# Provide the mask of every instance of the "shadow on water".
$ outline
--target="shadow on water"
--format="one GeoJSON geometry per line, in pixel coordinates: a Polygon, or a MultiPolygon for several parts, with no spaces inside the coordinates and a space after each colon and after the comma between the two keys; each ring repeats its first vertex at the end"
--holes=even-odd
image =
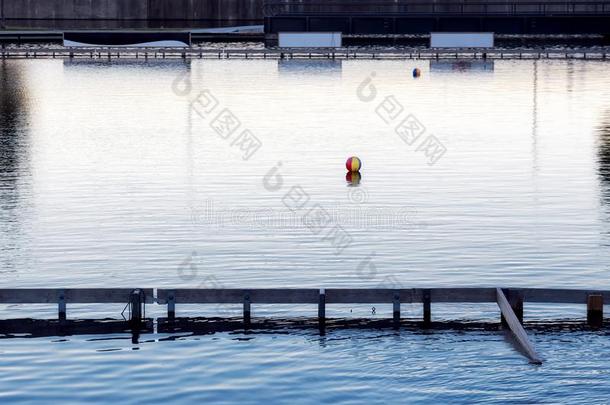
{"type": "Polygon", "coordinates": [[[480,60],[431,60],[429,64],[431,74],[432,73],[494,73],[495,66],[494,61],[480,60]]]}
{"type": "MultiPolygon", "coordinates": [[[[115,319],[76,319],[72,320],[14,319],[0,320],[0,339],[77,336],[78,335],[108,335],[125,334],[130,335],[134,345],[144,341],[139,338],[155,333],[170,335],[158,340],[174,340],[189,336],[199,336],[226,333],[253,335],[262,334],[295,334],[320,335],[318,320],[314,318],[254,318],[246,325],[241,317],[221,318],[216,317],[208,318],[169,318],[146,319],[135,329],[128,321],[115,319]]],[[[329,334],[343,330],[375,330],[381,332],[394,334],[403,332],[407,333],[428,334],[443,332],[455,333],[484,331],[492,333],[506,333],[499,322],[469,320],[449,321],[436,321],[425,325],[422,320],[401,319],[399,326],[391,319],[341,318],[326,318],[325,329],[329,334]]],[[[587,331],[591,330],[582,319],[557,319],[545,321],[531,321],[525,323],[526,328],[534,333],[556,333],[587,331]]],[[[610,333],[610,327],[607,322],[605,328],[595,329],[596,333],[610,333]]],[[[117,339],[117,336],[101,337],[99,340],[117,339]]]]}
{"type": "MultiPolygon", "coordinates": [[[[22,128],[22,122],[26,103],[25,102],[24,87],[22,83],[22,75],[19,69],[19,65],[5,61],[0,62],[0,174],[2,177],[2,190],[7,190],[7,182],[14,182],[19,171],[20,161],[24,144],[22,128]]],[[[2,192],[2,203],[6,204],[6,195],[2,192]]]]}
{"type": "Polygon", "coordinates": [[[14,61],[1,61],[0,66],[0,222],[3,226],[2,232],[6,239],[0,239],[0,247],[3,253],[0,257],[0,273],[4,272],[15,271],[16,266],[15,259],[23,247],[19,240],[23,235],[23,219],[27,211],[24,195],[28,193],[26,189],[30,183],[28,130],[26,123],[28,115],[27,98],[23,75],[22,66],[14,61]]]}
{"type": "Polygon", "coordinates": [[[291,77],[290,76],[300,77],[305,74],[312,75],[317,77],[322,76],[341,76],[343,67],[342,60],[320,60],[298,59],[282,59],[278,61],[278,71],[281,76],[291,77]]]}
{"type": "Polygon", "coordinates": [[[141,57],[137,58],[133,57],[126,57],[119,59],[116,58],[116,54],[111,54],[111,58],[107,58],[107,53],[102,52],[100,59],[65,59],[62,61],[65,69],[84,68],[90,67],[95,74],[99,74],[99,69],[104,67],[125,70],[135,70],[140,71],[143,67],[154,70],[155,69],[171,71],[179,75],[184,72],[191,70],[191,60],[159,59],[141,57]]]}

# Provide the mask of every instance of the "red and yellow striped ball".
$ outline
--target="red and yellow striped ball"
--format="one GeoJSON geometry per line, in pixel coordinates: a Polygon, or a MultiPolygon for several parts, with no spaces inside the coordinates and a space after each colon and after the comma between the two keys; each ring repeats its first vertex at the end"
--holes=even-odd
{"type": "Polygon", "coordinates": [[[361,169],[362,165],[362,164],[361,160],[357,157],[353,156],[349,158],[348,159],[346,163],[346,167],[349,172],[357,172],[361,169]]]}

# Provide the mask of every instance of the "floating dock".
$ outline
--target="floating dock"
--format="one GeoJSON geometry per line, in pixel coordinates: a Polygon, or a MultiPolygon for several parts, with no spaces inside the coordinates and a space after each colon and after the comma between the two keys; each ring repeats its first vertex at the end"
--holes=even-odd
{"type": "MultiPolygon", "coordinates": [[[[62,325],[75,326],[67,321],[67,304],[125,304],[129,311],[129,317],[123,325],[108,321],[115,330],[123,330],[126,326],[137,335],[150,329],[152,323],[146,317],[146,304],[163,305],[167,307],[167,317],[162,320],[165,330],[171,330],[171,325],[180,325],[181,321],[176,315],[178,306],[193,304],[241,304],[243,308],[242,326],[245,330],[252,326],[251,307],[257,304],[296,304],[317,306],[317,324],[321,335],[325,334],[327,324],[326,307],[333,304],[360,304],[391,305],[393,314],[389,322],[397,331],[402,327],[401,304],[421,303],[423,307],[423,318],[419,326],[426,328],[432,327],[431,303],[497,303],[501,313],[501,324],[512,332],[519,347],[533,364],[542,364],[542,358],[536,351],[523,326],[523,309],[525,303],[568,304],[582,304],[586,309],[586,328],[596,329],[604,327],[603,306],[610,304],[610,291],[602,290],[547,289],[527,288],[437,288],[389,289],[228,289],[160,289],[145,288],[124,289],[88,289],[78,288],[74,289],[0,289],[0,304],[58,304],[58,320],[53,324],[60,332],[62,325]]],[[[15,320],[2,320],[0,324],[0,334],[14,333],[15,320]]],[[[35,321],[29,320],[30,326],[36,325],[35,321]]]]}
{"type": "Polygon", "coordinates": [[[109,48],[22,48],[17,47],[0,49],[0,59],[47,59],[51,58],[104,60],[121,59],[275,59],[341,59],[345,60],[358,59],[480,59],[578,59],[607,60],[610,53],[610,47],[574,49],[532,49],[528,48],[516,49],[479,49],[475,50],[459,49],[429,49],[407,48],[398,50],[384,49],[292,49],[288,48],[280,49],[233,49],[165,48],[129,48],[125,47],[109,48]]]}

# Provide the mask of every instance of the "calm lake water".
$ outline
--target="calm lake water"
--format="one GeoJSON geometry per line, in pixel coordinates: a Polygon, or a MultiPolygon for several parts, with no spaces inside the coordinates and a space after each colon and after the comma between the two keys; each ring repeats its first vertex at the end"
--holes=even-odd
{"type": "MultiPolygon", "coordinates": [[[[485,286],[610,288],[610,79],[608,63],[588,61],[253,61],[73,62],[57,60],[7,61],[0,63],[0,287],[360,287],[485,286]],[[354,154],[363,160],[361,179],[346,181],[345,159],[354,154]],[[411,77],[414,67],[422,70],[419,79],[411,77]]],[[[606,332],[535,333],[532,338],[546,361],[542,367],[530,367],[500,332],[426,333],[346,330],[319,337],[315,333],[193,336],[171,339],[161,334],[148,334],[135,346],[128,335],[0,339],[0,401],[123,402],[212,400],[216,402],[383,402],[472,401],[602,403],[610,396],[609,340],[606,332]]],[[[433,307],[435,319],[498,318],[495,306],[433,307]]],[[[55,317],[56,306],[0,307],[0,317],[55,317]]],[[[69,308],[69,317],[119,317],[122,307],[76,306],[69,308]]],[[[391,308],[332,308],[329,315],[389,316],[391,308]]],[[[254,315],[315,315],[315,308],[255,308],[254,315]]],[[[584,316],[584,308],[566,307],[529,314],[525,316],[584,316]]],[[[179,308],[181,314],[215,313],[213,308],[179,308]]],[[[403,306],[406,316],[420,316],[419,306],[403,306]]]]}

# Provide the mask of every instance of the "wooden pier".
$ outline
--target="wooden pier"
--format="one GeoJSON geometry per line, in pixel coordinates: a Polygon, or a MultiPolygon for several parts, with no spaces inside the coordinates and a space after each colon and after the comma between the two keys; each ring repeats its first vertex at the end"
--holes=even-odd
{"type": "Polygon", "coordinates": [[[415,48],[389,49],[385,48],[373,49],[288,49],[230,49],[176,48],[130,48],[126,47],[104,48],[22,48],[0,48],[0,59],[78,59],[101,60],[130,59],[245,59],[334,59],[342,60],[363,59],[424,59],[428,60],[443,59],[488,59],[492,60],[511,59],[560,59],[607,60],[610,53],[610,47],[571,49],[542,48],[488,49],[429,49],[415,48]]]}
{"type": "MultiPolygon", "coordinates": [[[[153,304],[167,306],[167,316],[164,320],[164,325],[180,322],[176,315],[178,306],[193,304],[243,304],[243,325],[246,330],[251,324],[251,307],[257,304],[297,304],[317,306],[317,323],[320,334],[326,334],[326,306],[336,304],[370,304],[391,306],[393,315],[391,323],[396,330],[402,326],[401,304],[422,304],[424,313],[420,326],[426,328],[432,325],[432,303],[497,303],[502,316],[501,322],[514,334],[517,343],[532,363],[538,364],[542,362],[523,326],[523,309],[525,303],[570,304],[582,304],[586,309],[586,326],[594,329],[604,327],[603,306],[610,304],[610,290],[543,289],[535,288],[437,288],[389,289],[305,289],[181,289],[123,288],[119,289],[103,288],[96,289],[74,288],[70,289],[0,289],[0,304],[58,304],[58,327],[67,322],[68,304],[93,304],[120,303],[129,308],[129,316],[126,321],[130,329],[139,332],[150,327],[150,323],[146,316],[146,304],[153,304]]],[[[11,321],[0,321],[0,334],[10,327],[11,321]]]]}

